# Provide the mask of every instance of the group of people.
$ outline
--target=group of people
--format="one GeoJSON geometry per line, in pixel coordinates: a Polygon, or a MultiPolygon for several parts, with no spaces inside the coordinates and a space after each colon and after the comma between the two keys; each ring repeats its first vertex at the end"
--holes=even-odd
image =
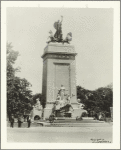
{"type": "MultiPolygon", "coordinates": [[[[10,127],[12,127],[13,129],[15,120],[14,118],[14,115],[11,115],[10,120],[10,127]]],[[[20,128],[23,122],[22,117],[20,115],[18,118],[18,128],[20,128]]],[[[30,128],[31,122],[31,118],[29,114],[27,117],[28,128],[30,128]]]]}

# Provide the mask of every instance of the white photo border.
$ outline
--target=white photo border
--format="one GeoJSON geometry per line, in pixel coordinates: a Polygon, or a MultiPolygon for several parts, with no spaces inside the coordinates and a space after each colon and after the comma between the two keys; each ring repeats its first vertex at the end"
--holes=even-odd
{"type": "Polygon", "coordinates": [[[105,149],[116,149],[120,148],[120,1],[2,1],[1,4],[1,148],[4,149],[18,149],[19,147],[22,149],[73,149],[98,149],[96,148],[105,149]],[[113,36],[114,34],[113,47],[113,98],[113,143],[110,144],[106,143],[87,143],[89,144],[81,143],[74,143],[76,144],[68,143],[70,144],[62,143],[7,143],[7,136],[6,115],[6,8],[9,7],[46,7],[71,8],[113,8],[114,10],[114,29],[113,36]]]}

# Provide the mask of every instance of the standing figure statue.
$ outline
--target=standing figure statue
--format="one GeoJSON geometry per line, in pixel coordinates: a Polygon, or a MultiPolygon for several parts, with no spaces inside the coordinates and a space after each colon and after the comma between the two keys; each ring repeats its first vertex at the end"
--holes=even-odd
{"type": "Polygon", "coordinates": [[[54,33],[54,38],[55,38],[57,42],[62,42],[63,41],[62,32],[62,26],[63,16],[61,16],[61,21],[58,20],[58,21],[54,23],[54,27],[56,30],[55,35],[54,33]]]}
{"type": "Polygon", "coordinates": [[[37,98],[36,101],[36,103],[34,107],[36,110],[42,110],[42,106],[39,100],[39,98],[37,98]]]}
{"type": "Polygon", "coordinates": [[[65,92],[65,88],[62,84],[61,87],[59,90],[59,94],[61,98],[61,100],[64,100],[65,92]]]}

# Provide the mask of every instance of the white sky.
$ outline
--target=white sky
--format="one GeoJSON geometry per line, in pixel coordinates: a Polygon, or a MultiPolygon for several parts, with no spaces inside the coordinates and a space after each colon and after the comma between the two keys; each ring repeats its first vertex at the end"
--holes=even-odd
{"type": "Polygon", "coordinates": [[[113,82],[113,9],[91,8],[40,8],[41,7],[35,8],[26,8],[16,7],[18,8],[12,7],[14,8],[7,8],[7,41],[12,43],[14,50],[19,51],[20,55],[16,62],[16,66],[21,66],[21,72],[16,75],[28,80],[32,85],[32,89],[33,93],[41,93],[42,85],[42,72],[43,62],[41,57],[44,49],[47,44],[46,43],[47,39],[49,35],[49,30],[52,30],[55,34],[55,30],[53,26],[55,21],[60,20],[60,16],[62,15],[64,16],[63,20],[62,29],[64,39],[68,32],[72,32],[73,39],[71,43],[75,46],[75,49],[78,54],[76,58],[77,85],[80,85],[86,89],[93,90],[99,87],[105,86],[112,82],[113,82]]]}

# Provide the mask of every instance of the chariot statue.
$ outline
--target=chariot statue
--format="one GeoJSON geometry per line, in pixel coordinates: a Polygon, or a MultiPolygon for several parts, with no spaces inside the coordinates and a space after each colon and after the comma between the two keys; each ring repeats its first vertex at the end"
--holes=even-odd
{"type": "Polygon", "coordinates": [[[58,20],[58,21],[54,23],[54,27],[56,30],[55,34],[53,36],[53,32],[50,30],[49,32],[50,36],[48,38],[51,40],[47,41],[48,44],[52,42],[53,44],[53,42],[64,43],[62,44],[66,43],[70,44],[70,41],[72,41],[72,33],[71,32],[67,33],[67,35],[65,39],[63,39],[62,28],[63,16],[61,16],[61,20],[58,20]]]}

